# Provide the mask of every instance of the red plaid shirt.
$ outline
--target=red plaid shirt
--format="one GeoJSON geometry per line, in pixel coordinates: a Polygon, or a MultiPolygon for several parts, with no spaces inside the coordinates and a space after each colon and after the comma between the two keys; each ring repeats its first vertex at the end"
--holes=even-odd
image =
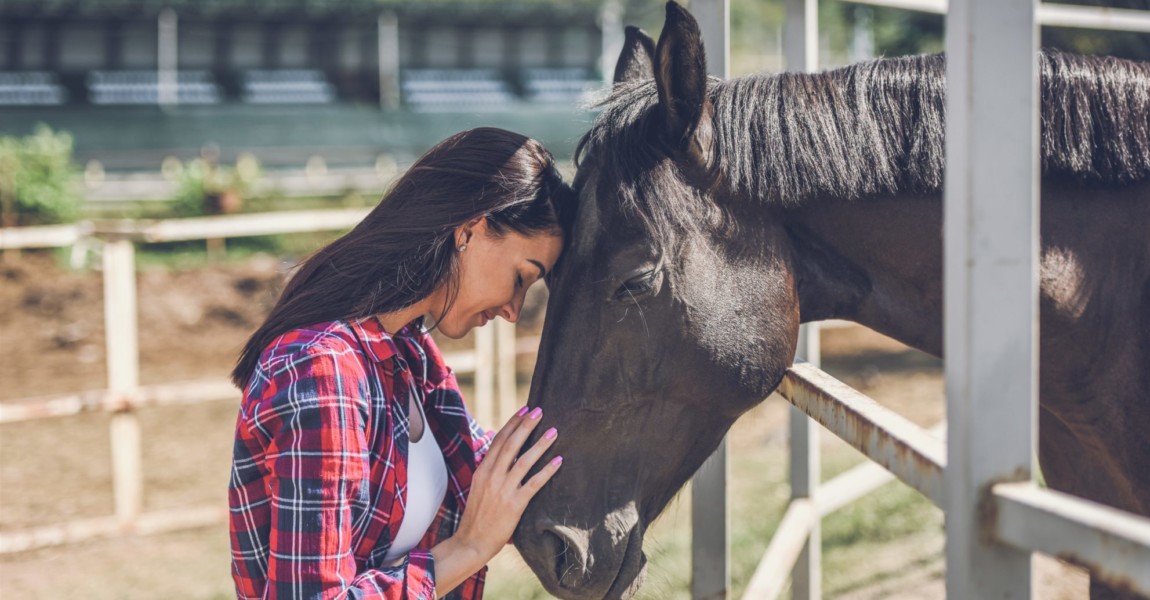
{"type": "MultiPolygon", "coordinates": [[[[238,598],[340,598],[435,599],[434,563],[430,548],[454,534],[461,518],[476,464],[491,442],[466,411],[454,376],[420,322],[412,323],[391,337],[374,317],[360,322],[333,321],[291,331],[277,338],[265,349],[247,387],[237,421],[229,496],[233,576],[238,598]],[[413,392],[423,404],[429,429],[442,449],[449,472],[448,491],[428,532],[398,567],[382,564],[402,521],[406,499],[409,395],[413,392]]],[[[461,600],[481,599],[486,567],[455,589],[448,597],[461,600]]]]}

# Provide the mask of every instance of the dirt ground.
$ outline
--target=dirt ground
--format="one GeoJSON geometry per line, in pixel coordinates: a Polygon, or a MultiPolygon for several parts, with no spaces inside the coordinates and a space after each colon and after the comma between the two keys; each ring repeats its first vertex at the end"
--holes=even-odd
{"type": "MultiPolygon", "coordinates": [[[[282,283],[287,264],[265,255],[246,260],[192,269],[142,268],[138,276],[141,382],[147,384],[225,377],[244,338],[259,323],[282,283]]],[[[102,283],[99,272],[62,269],[56,256],[33,254],[0,265],[0,402],[99,388],[105,384],[102,283]]],[[[56,595],[90,598],[229,598],[226,525],[147,537],[128,537],[0,556],[0,598],[56,595]]],[[[109,515],[113,512],[107,415],[81,415],[0,426],[0,532],[74,519],[109,515]]],[[[153,408],[141,411],[146,511],[225,503],[235,405],[229,401],[153,408]]],[[[924,426],[936,423],[945,416],[940,362],[860,327],[823,332],[824,367],[836,376],[924,426]]],[[[857,559],[859,563],[892,575],[868,581],[863,573],[839,598],[943,598],[944,568],[939,530],[888,544],[857,559]]],[[[781,444],[785,437],[785,405],[769,401],[743,419],[731,433],[732,448],[781,444]]],[[[1039,576],[1045,591],[1040,598],[1085,598],[1085,577],[1052,561],[1040,561],[1039,576]]],[[[534,293],[524,314],[523,333],[538,332],[544,294],[534,293]]],[[[515,556],[499,556],[492,574],[525,570],[515,556]]],[[[529,377],[531,364],[522,364],[521,378],[529,377]]],[[[469,345],[466,341],[444,344],[446,349],[469,345]]]]}

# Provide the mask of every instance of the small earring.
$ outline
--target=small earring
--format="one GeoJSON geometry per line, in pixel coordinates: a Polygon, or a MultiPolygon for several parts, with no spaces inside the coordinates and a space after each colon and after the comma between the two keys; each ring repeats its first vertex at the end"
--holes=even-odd
{"type": "Polygon", "coordinates": [[[463,244],[458,247],[458,251],[461,252],[465,251],[467,247],[467,245],[465,244],[463,244]]]}

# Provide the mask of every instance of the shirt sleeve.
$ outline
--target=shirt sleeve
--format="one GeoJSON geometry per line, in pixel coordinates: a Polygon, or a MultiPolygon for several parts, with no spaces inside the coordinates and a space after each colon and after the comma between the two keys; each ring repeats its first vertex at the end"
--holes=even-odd
{"type": "Polygon", "coordinates": [[[269,374],[270,381],[251,416],[250,428],[266,447],[263,464],[270,503],[270,527],[265,598],[370,599],[435,599],[434,561],[430,551],[412,551],[400,567],[358,571],[353,550],[353,507],[368,503],[369,449],[365,428],[368,418],[367,376],[351,348],[345,351],[313,347],[290,357],[269,374]]]}
{"type": "Polygon", "coordinates": [[[489,450],[496,432],[483,430],[475,420],[469,411],[468,418],[474,440],[473,447],[477,465],[482,462],[489,450]]]}

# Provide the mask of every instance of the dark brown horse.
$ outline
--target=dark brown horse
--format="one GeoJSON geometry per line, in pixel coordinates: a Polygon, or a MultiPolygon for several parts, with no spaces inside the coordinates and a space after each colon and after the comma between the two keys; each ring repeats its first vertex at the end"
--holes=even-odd
{"type": "MultiPolygon", "coordinates": [[[[936,356],[942,355],[942,203],[945,70],[942,56],[880,60],[819,74],[790,73],[722,81],[708,80],[698,26],[687,12],[671,2],[659,45],[634,28],[617,66],[615,90],[581,145],[576,185],[581,194],[574,229],[551,282],[547,316],[530,400],[563,435],[553,451],[566,457],[565,467],[531,504],[514,539],[519,549],[549,591],[563,598],[627,598],[640,584],[643,532],[717,445],[737,417],[774,391],[792,360],[799,323],[833,318],[853,320],[936,356]]],[[[1150,64],[1046,52],[1041,58],[1042,127],[1040,463],[1049,486],[1144,515],[1150,510],[1150,64]]]]}

